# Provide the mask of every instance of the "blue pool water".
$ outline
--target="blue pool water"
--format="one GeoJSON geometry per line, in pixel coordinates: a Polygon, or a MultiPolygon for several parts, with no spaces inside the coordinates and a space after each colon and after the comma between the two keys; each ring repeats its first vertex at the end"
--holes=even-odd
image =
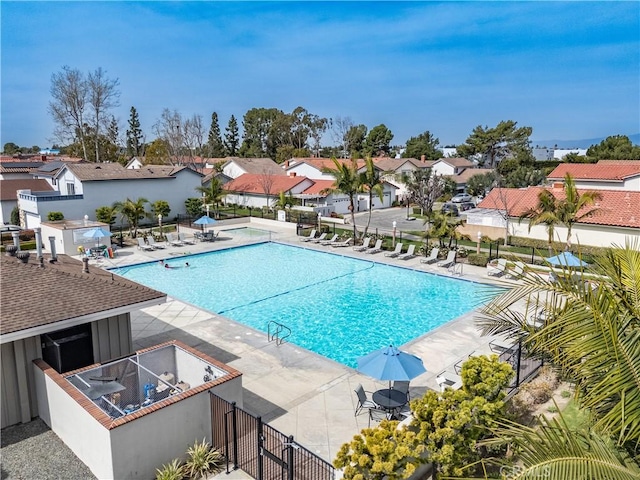
{"type": "Polygon", "coordinates": [[[270,236],[273,232],[266,230],[259,229],[252,227],[239,227],[241,228],[226,229],[223,233],[229,233],[233,235],[238,235],[248,237],[266,237],[270,236]]]}
{"type": "Polygon", "coordinates": [[[473,309],[487,299],[487,288],[475,283],[377,263],[270,242],[167,260],[169,264],[183,268],[166,269],[155,263],[119,268],[116,272],[127,278],[164,292],[168,295],[265,332],[269,321],[274,320],[289,327],[293,333],[287,341],[354,368],[357,357],[388,344],[400,346],[473,309]],[[182,267],[188,260],[190,268],[182,267]]]}

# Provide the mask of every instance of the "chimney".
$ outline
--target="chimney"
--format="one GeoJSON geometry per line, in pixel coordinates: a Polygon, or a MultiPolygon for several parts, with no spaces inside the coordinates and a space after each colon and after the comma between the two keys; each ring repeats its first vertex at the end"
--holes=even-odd
{"type": "Polygon", "coordinates": [[[422,154],[424,155],[421,155],[421,159],[420,157],[421,162],[426,162],[426,155],[422,154]]]}
{"type": "Polygon", "coordinates": [[[286,159],[285,164],[285,168],[288,168],[290,164],[288,159],[287,161],[286,159]]]}
{"type": "Polygon", "coordinates": [[[51,255],[50,263],[56,262],[57,260],[57,256],[55,242],[55,237],[53,236],[49,236],[50,247],[51,255]]]}
{"type": "Polygon", "coordinates": [[[42,242],[41,227],[34,228],[36,245],[37,256],[37,260],[42,268],[44,265],[43,261],[42,246],[42,242]]]}
{"type": "Polygon", "coordinates": [[[14,231],[13,233],[12,231],[13,242],[16,247],[17,247],[16,251],[20,252],[20,247],[19,232],[14,231]]]}
{"type": "Polygon", "coordinates": [[[292,177],[296,177],[297,173],[298,172],[289,172],[289,176],[292,177]]]}
{"type": "Polygon", "coordinates": [[[552,186],[553,189],[563,189],[564,184],[562,183],[564,182],[554,182],[552,186]]]}
{"type": "Polygon", "coordinates": [[[85,257],[82,258],[83,266],[82,272],[85,273],[89,273],[89,258],[85,256],[85,257]]]}

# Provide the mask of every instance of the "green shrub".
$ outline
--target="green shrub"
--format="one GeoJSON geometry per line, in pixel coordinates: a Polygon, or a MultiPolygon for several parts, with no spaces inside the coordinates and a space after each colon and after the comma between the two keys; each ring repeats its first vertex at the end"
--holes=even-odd
{"type": "Polygon", "coordinates": [[[469,253],[467,259],[469,264],[477,266],[485,267],[487,264],[489,260],[488,255],[484,254],[469,253]]]}
{"type": "Polygon", "coordinates": [[[12,209],[10,216],[10,220],[11,224],[16,225],[20,225],[20,216],[19,209],[17,206],[12,209]]]}
{"type": "Polygon", "coordinates": [[[208,474],[221,471],[223,464],[223,457],[218,451],[214,449],[203,439],[200,444],[197,440],[187,451],[188,458],[184,466],[186,474],[191,478],[197,479],[200,478],[205,478],[208,474]]]}
{"type": "Polygon", "coordinates": [[[64,219],[64,216],[62,212],[56,212],[52,211],[47,214],[47,220],[50,221],[59,221],[64,219]]]}
{"type": "Polygon", "coordinates": [[[183,466],[178,459],[174,459],[172,462],[164,465],[159,469],[156,470],[156,480],[182,480],[185,475],[185,470],[183,466]]]}

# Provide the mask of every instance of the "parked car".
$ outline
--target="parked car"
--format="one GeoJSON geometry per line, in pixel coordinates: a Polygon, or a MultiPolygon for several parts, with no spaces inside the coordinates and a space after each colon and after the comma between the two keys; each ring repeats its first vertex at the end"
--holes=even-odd
{"type": "Polygon", "coordinates": [[[460,211],[464,211],[472,209],[476,207],[476,205],[472,202],[463,202],[459,204],[458,207],[460,211]]]}
{"type": "Polygon", "coordinates": [[[450,213],[455,216],[459,215],[459,210],[457,206],[455,204],[451,203],[445,203],[442,207],[441,211],[443,214],[450,213]]]}
{"type": "Polygon", "coordinates": [[[454,203],[471,202],[473,197],[469,194],[465,193],[461,193],[454,196],[451,201],[454,203]]]}

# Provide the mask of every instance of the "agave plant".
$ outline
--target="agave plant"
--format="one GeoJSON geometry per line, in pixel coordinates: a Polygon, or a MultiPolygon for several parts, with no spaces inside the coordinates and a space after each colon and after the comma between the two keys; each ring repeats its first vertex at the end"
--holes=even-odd
{"type": "Polygon", "coordinates": [[[156,470],[156,480],[182,480],[185,475],[185,471],[184,467],[178,459],[174,459],[173,461],[169,463],[164,465],[159,469],[156,470]]]}
{"type": "Polygon", "coordinates": [[[203,439],[200,444],[197,440],[187,451],[188,458],[184,466],[186,474],[189,478],[196,479],[204,479],[210,473],[217,472],[221,470],[223,463],[223,457],[221,453],[214,449],[203,439]]]}

